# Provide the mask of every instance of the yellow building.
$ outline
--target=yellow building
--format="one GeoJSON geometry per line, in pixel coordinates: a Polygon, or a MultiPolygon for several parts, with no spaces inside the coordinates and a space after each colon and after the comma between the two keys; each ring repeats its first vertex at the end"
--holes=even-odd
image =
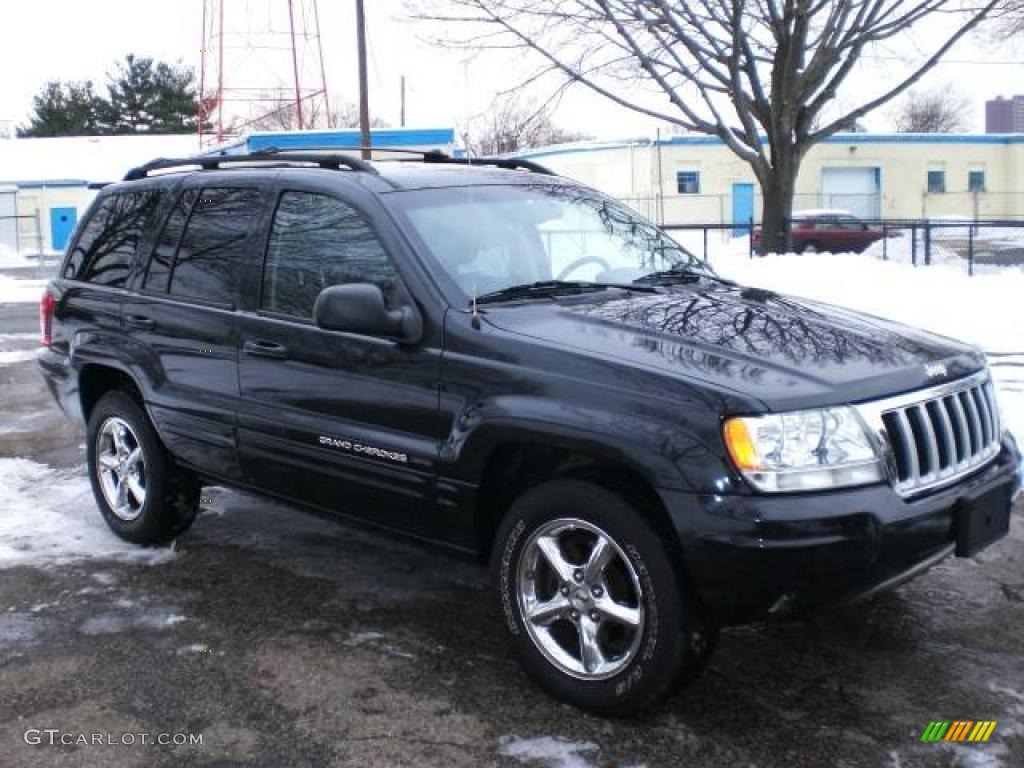
{"type": "MultiPolygon", "coordinates": [[[[1024,135],[898,134],[847,133],[834,135],[811,149],[804,160],[796,187],[795,210],[818,208],[843,209],[865,218],[901,218],[952,217],[997,219],[1024,217],[1024,135]]],[[[671,224],[731,222],[738,226],[761,217],[760,193],[750,167],[736,156],[716,136],[684,135],[652,140],[608,142],[580,142],[525,151],[518,154],[630,203],[654,220],[671,224]]]]}

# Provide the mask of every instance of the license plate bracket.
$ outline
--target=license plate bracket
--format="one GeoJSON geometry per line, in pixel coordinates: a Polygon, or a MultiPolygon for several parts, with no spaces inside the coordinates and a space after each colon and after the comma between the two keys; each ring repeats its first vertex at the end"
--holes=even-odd
{"type": "Polygon", "coordinates": [[[971,501],[961,501],[956,510],[956,548],[955,553],[957,557],[968,557],[972,556],[1008,533],[1011,507],[1010,494],[1006,488],[996,488],[971,501]]]}

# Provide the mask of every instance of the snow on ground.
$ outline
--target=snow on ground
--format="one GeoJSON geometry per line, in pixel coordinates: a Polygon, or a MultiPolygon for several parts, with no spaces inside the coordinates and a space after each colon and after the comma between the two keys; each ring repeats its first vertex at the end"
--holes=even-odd
{"type": "Polygon", "coordinates": [[[0,268],[11,267],[21,267],[34,266],[36,262],[28,259],[23,255],[5,245],[0,244],[0,268]]]}
{"type": "Polygon", "coordinates": [[[168,629],[188,619],[174,608],[164,607],[148,608],[141,612],[133,614],[113,613],[104,613],[87,619],[81,623],[78,629],[82,634],[91,635],[115,634],[134,629],[144,629],[157,630],[168,629]]]}
{"type": "Polygon", "coordinates": [[[77,472],[60,471],[23,458],[0,458],[0,486],[4,495],[0,517],[0,570],[20,566],[36,566],[59,565],[84,559],[109,559],[125,562],[156,564],[164,562],[174,557],[173,548],[143,548],[120,540],[108,529],[96,506],[88,480],[77,472]]]}
{"type": "Polygon", "coordinates": [[[1014,267],[992,268],[971,277],[958,265],[940,264],[914,267],[906,263],[879,260],[868,254],[773,255],[751,259],[736,250],[720,254],[711,261],[717,272],[740,283],[828,302],[921,328],[979,346],[988,354],[1004,421],[1020,442],[1024,442],[1024,298],[1024,269],[1014,267]]]}
{"type": "Polygon", "coordinates": [[[28,349],[4,351],[0,351],[0,365],[4,365],[36,359],[38,352],[37,348],[28,349]]]}
{"type": "Polygon", "coordinates": [[[31,303],[38,302],[49,280],[43,279],[16,279],[0,275],[0,303],[31,303]]]}
{"type": "Polygon", "coordinates": [[[559,737],[546,736],[534,738],[523,738],[516,736],[504,736],[499,741],[499,754],[512,758],[522,763],[535,763],[546,768],[590,768],[599,753],[599,747],[591,742],[575,742],[559,737]]]}

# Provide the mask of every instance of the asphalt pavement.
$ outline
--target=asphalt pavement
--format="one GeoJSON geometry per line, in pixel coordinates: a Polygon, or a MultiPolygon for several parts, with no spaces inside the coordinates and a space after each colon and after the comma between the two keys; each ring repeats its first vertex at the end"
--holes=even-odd
{"type": "MultiPolygon", "coordinates": [[[[206,510],[172,549],[144,561],[88,555],[42,565],[0,566],[0,768],[44,766],[445,766],[642,766],[890,766],[1024,766],[1024,509],[1016,508],[1010,536],[971,560],[952,560],[874,601],[800,621],[727,630],[707,674],[652,712],[627,720],[603,720],[558,703],[534,686],[512,659],[483,569],[441,552],[349,525],[324,521],[282,504],[220,489],[206,489],[206,510]],[[997,721],[987,743],[922,743],[924,728],[933,720],[997,721]],[[202,737],[202,744],[143,745],[141,735],[149,740],[202,737]]],[[[66,490],[69,514],[97,515],[86,492],[81,435],[53,407],[31,358],[0,364],[0,464],[18,456],[20,477],[35,465],[53,487],[0,488],[0,556],[9,527],[3,512],[66,490]]],[[[0,349],[31,349],[35,306],[0,304],[0,349]]],[[[21,545],[38,551],[55,532],[48,528],[21,545]]]]}

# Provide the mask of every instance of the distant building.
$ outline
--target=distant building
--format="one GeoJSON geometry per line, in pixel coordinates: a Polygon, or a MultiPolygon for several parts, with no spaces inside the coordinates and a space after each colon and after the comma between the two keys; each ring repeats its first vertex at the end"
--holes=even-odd
{"type": "Polygon", "coordinates": [[[986,101],[985,109],[986,123],[986,133],[1024,133],[1024,94],[1019,94],[1008,99],[1000,96],[995,99],[986,101]]]}
{"type": "MultiPolygon", "coordinates": [[[[265,151],[273,149],[282,150],[338,151],[353,154],[353,147],[358,148],[361,142],[360,132],[356,129],[313,129],[252,132],[224,145],[206,150],[205,154],[230,154],[265,151]]],[[[429,150],[436,149],[452,155],[455,150],[455,131],[451,128],[377,128],[370,131],[371,146],[378,148],[391,147],[402,150],[429,150]]],[[[388,157],[387,153],[382,152],[373,154],[375,159],[388,157]]]]}
{"type": "MultiPolygon", "coordinates": [[[[839,133],[822,140],[808,151],[796,181],[794,210],[825,208],[842,209],[865,218],[916,218],[920,217],[999,218],[1024,216],[1024,135],[839,133]]],[[[580,142],[521,151],[517,155],[550,167],[553,171],[593,186],[629,204],[652,219],[669,224],[714,223],[731,224],[738,230],[760,220],[763,202],[751,168],[716,137],[690,134],[652,139],[580,142]]]]}
{"type": "Polygon", "coordinates": [[[78,221],[102,184],[119,180],[130,168],[157,157],[189,156],[198,152],[198,140],[195,134],[177,135],[32,138],[16,138],[0,141],[0,185],[1,189],[3,225],[0,229],[0,243],[13,250],[27,253],[63,251],[78,221]],[[10,190],[14,190],[14,212],[11,211],[10,190]]]}
{"type": "MultiPolygon", "coordinates": [[[[81,216],[103,184],[120,180],[129,169],[159,157],[189,157],[200,153],[198,137],[194,134],[181,135],[146,135],[40,138],[14,138],[0,142],[0,245],[26,253],[63,251],[81,216]]],[[[284,150],[343,150],[361,143],[358,130],[332,130],[326,131],[253,132],[227,145],[206,150],[204,154],[253,152],[273,148],[284,150]]],[[[439,149],[450,152],[454,149],[455,134],[452,128],[432,129],[372,129],[371,142],[374,147],[391,147],[408,149],[439,149]]]]}

